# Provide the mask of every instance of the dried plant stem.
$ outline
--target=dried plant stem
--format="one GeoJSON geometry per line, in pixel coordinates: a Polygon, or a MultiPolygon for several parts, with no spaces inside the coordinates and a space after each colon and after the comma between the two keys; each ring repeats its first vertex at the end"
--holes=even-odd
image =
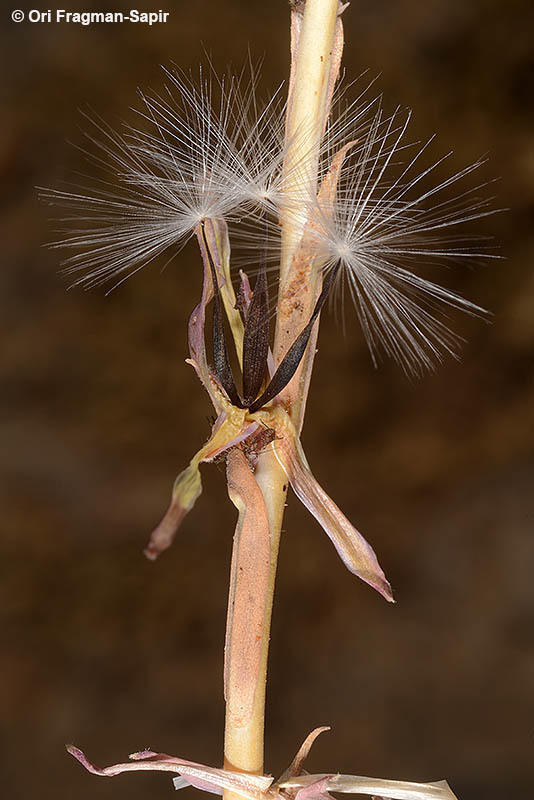
{"type": "Polygon", "coordinates": [[[338,0],[307,0],[301,22],[299,11],[293,11],[292,28],[292,66],[290,84],[290,93],[286,123],[286,143],[284,191],[288,198],[291,211],[282,218],[282,254],[280,272],[282,284],[288,280],[293,264],[293,258],[301,238],[306,217],[305,208],[311,193],[316,185],[319,148],[329,110],[331,91],[331,67],[339,5],[338,0]]]}
{"type": "MultiPolygon", "coordinates": [[[[307,0],[302,18],[296,9],[292,16],[292,61],[286,129],[286,144],[284,192],[288,200],[286,209],[281,215],[282,233],[279,294],[274,353],[277,363],[281,360],[295,336],[304,326],[309,318],[321,288],[320,276],[313,263],[299,248],[304,233],[310,196],[316,191],[319,150],[330,109],[333,90],[339,73],[343,44],[343,26],[339,15],[340,7],[338,0],[307,0]]],[[[307,347],[307,355],[284,393],[283,401],[299,432],[302,427],[305,407],[313,363],[317,333],[317,325],[307,347]]]]}
{"type": "MultiPolygon", "coordinates": [[[[235,461],[244,457],[239,450],[229,456],[228,477],[230,496],[241,512],[235,536],[228,614],[225,673],[226,716],[225,739],[225,765],[227,769],[261,774],[263,770],[263,756],[266,678],[271,619],[280,535],[288,481],[285,473],[271,452],[262,454],[251,482],[244,472],[249,468],[235,461]],[[241,499],[246,491],[247,511],[263,501],[266,524],[266,539],[260,521],[257,517],[248,527],[242,505],[236,496],[241,492],[241,499]],[[255,498],[252,481],[262,498],[255,498]],[[243,540],[245,536],[251,541],[251,549],[243,540]]],[[[227,800],[235,795],[229,792],[224,794],[227,800]]]]}
{"type": "MultiPolygon", "coordinates": [[[[228,613],[225,670],[226,725],[225,730],[225,764],[228,769],[262,774],[267,662],[278,551],[288,482],[285,472],[272,451],[268,449],[259,456],[255,474],[251,472],[242,453],[230,454],[228,462],[228,483],[230,497],[240,512],[235,537],[228,613]],[[254,547],[248,547],[248,537],[254,537],[254,547]],[[267,526],[267,540],[264,535],[265,522],[267,526]]],[[[342,45],[342,31],[338,16],[338,0],[307,0],[302,17],[300,11],[292,11],[292,62],[287,122],[286,172],[288,176],[297,175],[297,184],[289,176],[284,190],[291,196],[293,212],[299,201],[303,207],[302,180],[304,174],[309,186],[317,185],[318,150],[328,114],[332,89],[338,71],[342,45]]],[[[293,215],[282,215],[282,259],[275,355],[278,362],[310,316],[316,298],[318,279],[309,288],[307,300],[296,311],[289,297],[297,281],[301,296],[304,288],[301,266],[295,258],[303,228],[298,229],[293,215]]],[[[311,371],[311,360],[307,369],[298,373],[290,384],[299,387],[285,406],[290,414],[294,411],[301,422],[311,371]]],[[[229,791],[224,791],[225,800],[237,800],[238,796],[229,791]]],[[[311,341],[309,348],[313,353],[315,344],[311,341]]]]}

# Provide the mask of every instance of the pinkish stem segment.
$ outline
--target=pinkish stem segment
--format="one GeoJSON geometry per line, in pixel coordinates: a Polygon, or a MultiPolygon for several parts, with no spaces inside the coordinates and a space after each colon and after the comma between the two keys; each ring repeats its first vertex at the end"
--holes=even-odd
{"type": "Polygon", "coordinates": [[[262,772],[263,763],[263,729],[266,671],[266,656],[263,645],[266,620],[270,618],[272,590],[270,578],[271,553],[269,524],[264,497],[243,451],[235,448],[227,456],[228,494],[239,512],[239,520],[235,531],[229,595],[225,655],[226,727],[234,732],[231,753],[225,752],[225,768],[233,770],[245,761],[249,771],[262,772]],[[237,755],[239,763],[234,763],[237,755]]]}

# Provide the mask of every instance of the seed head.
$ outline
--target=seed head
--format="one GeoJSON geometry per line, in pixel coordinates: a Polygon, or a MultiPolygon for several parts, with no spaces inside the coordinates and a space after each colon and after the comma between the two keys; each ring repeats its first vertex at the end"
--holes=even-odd
{"type": "MultiPolygon", "coordinates": [[[[87,287],[110,282],[115,285],[166,251],[173,258],[203,220],[221,218],[239,225],[236,241],[247,248],[249,257],[233,258],[233,264],[259,263],[261,253],[278,268],[280,256],[280,213],[291,216],[292,197],[283,191],[288,178],[284,155],[289,144],[283,140],[285,108],[278,91],[266,104],[256,99],[257,73],[252,67],[236,76],[218,78],[213,71],[200,74],[198,81],[176,70],[166,72],[168,82],[161,94],[140,94],[142,105],[137,112],[141,124],[125,126],[120,134],[98,118],[91,117],[94,133],[86,134],[99,153],[91,159],[108,172],[95,186],[75,191],[44,190],[43,197],[68,209],[64,222],[67,234],[53,246],[76,251],[65,262],[65,271],[87,287]]],[[[409,375],[432,367],[446,352],[456,356],[462,339],[449,328],[448,316],[454,308],[476,315],[485,313],[480,307],[419,273],[439,263],[497,257],[485,246],[474,247],[474,240],[466,230],[467,223],[495,212],[490,199],[478,195],[485,183],[469,187],[468,179],[484,164],[482,159],[443,178],[443,168],[450,155],[425,163],[432,139],[421,145],[406,143],[410,112],[398,109],[390,116],[384,115],[380,99],[362,91],[353,102],[346,101],[351,85],[335,104],[320,154],[320,178],[328,182],[333,158],[341,152],[346,153],[332,194],[309,197],[304,174],[294,211],[316,269],[336,272],[332,294],[351,296],[375,365],[383,352],[397,360],[409,375]]],[[[291,164],[293,189],[298,183],[300,164],[291,164]]],[[[294,133],[306,141],[306,130],[294,133]]]]}
{"type": "Polygon", "coordinates": [[[69,210],[62,220],[64,236],[52,245],[77,251],[64,262],[66,273],[78,276],[75,281],[89,287],[110,282],[116,285],[170,248],[173,257],[193,233],[199,223],[206,218],[229,218],[271,210],[277,206],[283,151],[282,143],[283,109],[278,92],[264,105],[256,99],[256,74],[251,66],[248,84],[244,74],[223,79],[211,73],[206,78],[201,70],[198,82],[178,71],[166,71],[168,83],[162,94],[140,94],[142,105],[137,111],[141,125],[125,125],[119,133],[95,115],[85,115],[92,128],[86,135],[97,153],[88,154],[91,161],[104,171],[104,177],[95,184],[72,191],[42,190],[41,197],[69,210]],[[219,101],[213,100],[216,88],[219,101]]]}
{"type": "MultiPolygon", "coordinates": [[[[398,361],[407,374],[417,374],[440,360],[445,352],[456,356],[461,339],[448,327],[447,316],[452,308],[476,315],[486,314],[483,309],[450,290],[414,272],[461,260],[498,257],[481,242],[475,248],[473,237],[466,230],[466,223],[497,212],[490,207],[492,198],[481,198],[477,193],[485,184],[469,188],[466,180],[485,163],[482,159],[444,178],[433,179],[451,153],[424,166],[424,157],[432,139],[422,145],[404,143],[411,112],[398,110],[387,118],[379,105],[367,129],[356,138],[340,172],[334,199],[325,205],[312,198],[309,205],[310,245],[326,275],[334,268],[337,273],[333,292],[343,296],[348,292],[353,302],[374,362],[379,360],[381,350],[398,361]]],[[[332,126],[336,148],[347,146],[351,128],[344,123],[345,132],[341,137],[332,126]]]]}

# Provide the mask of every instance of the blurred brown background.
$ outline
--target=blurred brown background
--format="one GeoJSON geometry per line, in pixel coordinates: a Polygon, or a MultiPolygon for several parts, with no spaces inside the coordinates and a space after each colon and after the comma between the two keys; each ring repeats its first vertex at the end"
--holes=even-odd
{"type": "MultiPolygon", "coordinates": [[[[145,774],[102,780],[89,775],[63,752],[64,743],[73,741],[104,765],[146,746],[216,765],[221,760],[223,713],[221,678],[226,596],[234,511],[227,500],[222,467],[204,467],[205,491],[174,547],[154,565],[140,555],[148,533],[166,507],[172,481],[207,435],[210,407],[191,369],[186,366],[186,321],[200,290],[199,262],[193,245],[163,274],[154,264],[107,297],[101,292],[66,291],[55,252],[42,248],[53,236],[50,209],[36,199],[35,185],[55,186],[86,165],[68,140],[81,143],[79,107],[87,103],[112,123],[136,103],[136,86],[159,88],[162,63],[196,67],[204,45],[218,68],[243,61],[249,43],[253,55],[266,54],[262,86],[276,87],[288,69],[288,10],[284,2],[166,2],[162,8],[173,13],[165,26],[12,24],[8,5],[2,7],[1,243],[1,603],[1,793],[10,800],[169,797],[169,777],[145,774]]],[[[436,374],[410,384],[391,363],[375,372],[355,324],[344,342],[333,319],[325,317],[303,441],[317,476],[373,543],[397,593],[394,608],[345,571],[319,527],[293,497],[288,508],[275,607],[268,698],[266,770],[277,773],[285,766],[301,739],[316,724],[334,727],[316,746],[307,768],[421,780],[447,778],[462,800],[527,800],[533,793],[534,708],[533,473],[533,272],[528,230],[533,194],[531,11],[527,0],[355,1],[345,14],[347,44],[344,63],[350,78],[369,66],[390,105],[405,104],[414,108],[413,138],[439,133],[440,153],[452,148],[457,169],[487,152],[492,160],[484,177],[500,176],[497,204],[511,210],[476,226],[496,236],[506,260],[450,273],[450,284],[494,312],[492,325],[458,317],[454,325],[468,340],[461,364],[449,360],[436,374]]],[[[71,2],[70,10],[128,9],[129,2],[71,2]]],[[[158,9],[160,4],[146,0],[143,9],[158,9]]]]}

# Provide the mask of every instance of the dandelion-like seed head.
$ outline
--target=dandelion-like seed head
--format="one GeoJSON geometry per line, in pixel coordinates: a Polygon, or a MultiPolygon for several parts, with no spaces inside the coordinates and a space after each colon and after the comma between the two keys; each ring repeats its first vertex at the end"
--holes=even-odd
{"type": "Polygon", "coordinates": [[[465,230],[466,223],[495,212],[489,199],[480,199],[476,193],[484,184],[466,189],[466,179],[483,165],[482,159],[443,179],[432,180],[448,156],[423,165],[424,157],[432,139],[422,145],[405,143],[410,112],[398,110],[387,118],[379,104],[362,135],[355,137],[345,117],[343,121],[344,134],[340,138],[333,124],[333,139],[338,150],[347,147],[347,153],[339,175],[335,197],[325,205],[312,198],[310,202],[311,238],[325,272],[336,269],[335,291],[343,298],[348,294],[354,305],[375,365],[383,352],[397,360],[407,374],[418,374],[440,361],[446,352],[456,357],[462,340],[449,327],[448,313],[455,308],[477,316],[486,312],[451,290],[421,276],[418,271],[460,260],[497,257],[484,247],[474,247],[472,237],[465,230]],[[353,144],[346,142],[352,132],[353,144]]]}
{"type": "Polygon", "coordinates": [[[64,236],[52,245],[76,251],[64,261],[65,272],[77,276],[75,282],[89,287],[110,282],[116,285],[166,251],[176,254],[202,221],[209,218],[228,218],[257,213],[274,213],[278,205],[283,153],[283,107],[279,91],[263,106],[256,98],[256,73],[252,66],[248,80],[245,73],[226,79],[218,78],[213,71],[206,78],[201,70],[198,82],[178,71],[165,71],[169,83],[161,94],[140,94],[142,105],[137,111],[141,124],[124,126],[120,134],[95,115],[85,115],[92,129],[86,135],[93,149],[88,155],[90,160],[104,171],[104,177],[91,185],[66,191],[43,190],[42,197],[68,210],[62,221],[64,236]]]}
{"type": "Polygon", "coordinates": [[[332,241],[332,254],[336,260],[346,267],[350,263],[353,253],[349,242],[340,237],[332,241]]]}
{"type": "MultiPolygon", "coordinates": [[[[280,90],[264,104],[257,99],[257,72],[251,67],[237,75],[220,78],[212,71],[200,72],[198,81],[177,70],[166,70],[167,84],[161,93],[140,93],[139,124],[125,126],[120,134],[93,115],[88,138],[98,150],[90,159],[107,172],[95,185],[73,191],[44,191],[44,197],[68,209],[63,221],[67,234],[54,245],[75,251],[64,263],[66,271],[87,287],[110,282],[114,286],[165,252],[171,260],[204,220],[221,218],[239,224],[236,240],[247,247],[249,256],[233,259],[233,266],[265,260],[280,264],[280,215],[292,216],[298,230],[307,231],[306,240],[315,269],[336,270],[333,293],[352,299],[375,365],[384,353],[398,361],[409,375],[431,367],[447,353],[456,355],[462,340],[450,330],[448,317],[453,309],[481,315],[481,309],[458,294],[422,276],[419,271],[461,260],[495,256],[484,247],[475,248],[465,229],[468,222],[492,213],[490,201],[477,195],[485,184],[467,184],[483,160],[442,178],[443,167],[448,156],[425,163],[432,139],[423,144],[406,143],[410,112],[399,109],[386,116],[379,97],[367,97],[372,82],[350,103],[347,88],[338,94],[319,155],[320,185],[332,180],[331,167],[339,156],[334,191],[309,197],[308,175],[299,162],[288,165],[284,158],[289,146],[284,139],[285,108],[280,90]],[[294,196],[285,191],[290,182],[294,196]]],[[[294,132],[301,140],[297,149],[306,163],[307,130],[294,132]]]]}

